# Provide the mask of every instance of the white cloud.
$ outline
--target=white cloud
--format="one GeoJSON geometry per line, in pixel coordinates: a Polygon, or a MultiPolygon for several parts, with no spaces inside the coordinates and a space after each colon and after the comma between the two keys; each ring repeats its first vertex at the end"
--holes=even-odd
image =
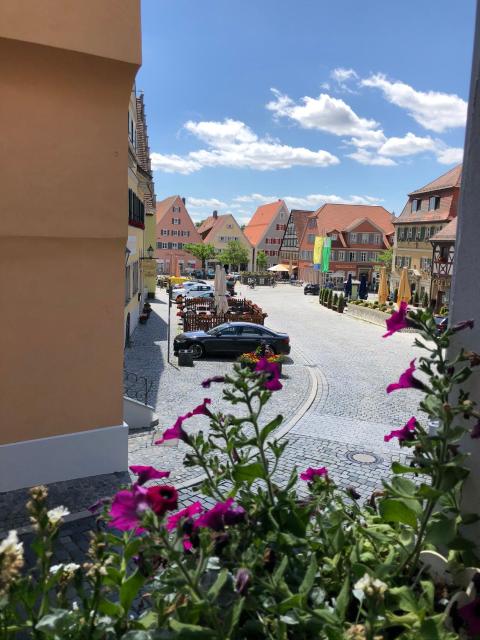
{"type": "Polygon", "coordinates": [[[314,98],[307,96],[303,97],[297,105],[290,97],[272,88],[275,99],[267,104],[266,108],[273,112],[276,118],[286,117],[296,122],[303,128],[321,130],[339,136],[355,136],[361,139],[374,133],[378,135],[379,124],[375,120],[363,118],[357,115],[350,106],[341,99],[332,97],[324,93],[320,94],[318,98],[314,98]]]}
{"type": "Polygon", "coordinates": [[[445,147],[437,152],[437,161],[442,164],[457,164],[463,161],[463,148],[457,148],[445,147]]]}
{"type": "Polygon", "coordinates": [[[189,197],[187,202],[187,206],[192,207],[198,207],[196,208],[202,207],[215,208],[219,209],[227,206],[227,204],[215,198],[201,198],[189,197]]]}
{"type": "Polygon", "coordinates": [[[188,121],[184,126],[188,131],[207,144],[209,148],[189,152],[186,156],[151,154],[153,168],[168,172],[191,173],[205,167],[218,167],[247,168],[261,170],[268,170],[288,168],[295,166],[314,166],[325,167],[339,163],[339,158],[324,150],[311,150],[304,147],[293,147],[267,137],[259,138],[245,123],[227,118],[222,122],[207,121],[201,122],[188,121]]]}
{"type": "Polygon", "coordinates": [[[330,76],[337,82],[341,84],[345,83],[346,81],[358,79],[358,75],[354,70],[350,68],[348,69],[339,67],[332,70],[330,76]]]}
{"type": "Polygon", "coordinates": [[[363,148],[356,148],[358,149],[354,152],[346,155],[363,165],[389,166],[393,166],[397,164],[395,161],[390,158],[383,156],[381,156],[376,153],[363,148]]]}
{"type": "Polygon", "coordinates": [[[425,128],[439,133],[451,128],[464,126],[466,121],[467,107],[467,102],[455,94],[449,94],[441,92],[431,91],[426,92],[418,91],[406,83],[400,81],[390,82],[384,74],[378,73],[360,81],[361,86],[379,88],[383,93],[385,98],[393,104],[406,110],[413,119],[425,128]]]}
{"type": "Polygon", "coordinates": [[[173,154],[170,155],[153,152],[150,154],[152,169],[154,171],[159,170],[168,173],[174,173],[189,174],[193,172],[198,171],[201,167],[197,161],[192,160],[187,157],[183,157],[173,154]]]}
{"type": "Polygon", "coordinates": [[[429,137],[419,137],[409,132],[403,137],[394,137],[388,138],[382,146],[378,150],[378,154],[391,157],[409,156],[427,151],[436,151],[438,146],[438,142],[429,137]]]}
{"type": "MultiPolygon", "coordinates": [[[[310,209],[314,210],[326,203],[342,204],[377,204],[382,201],[377,197],[353,195],[344,197],[334,194],[311,194],[302,196],[283,196],[282,198],[290,209],[310,209]]],[[[238,196],[233,199],[233,202],[242,203],[242,205],[248,203],[252,203],[252,209],[262,203],[272,202],[280,198],[277,196],[267,195],[256,193],[246,195],[238,196]]],[[[251,211],[250,216],[254,213],[251,211]]],[[[236,205],[232,204],[232,208],[236,205]]]]}

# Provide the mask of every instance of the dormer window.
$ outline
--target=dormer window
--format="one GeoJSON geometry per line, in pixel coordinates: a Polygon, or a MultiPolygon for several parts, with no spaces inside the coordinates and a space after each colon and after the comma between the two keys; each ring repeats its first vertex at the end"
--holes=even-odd
{"type": "Polygon", "coordinates": [[[421,210],[422,199],[414,199],[412,202],[411,211],[413,212],[417,212],[421,210]]]}
{"type": "Polygon", "coordinates": [[[441,200],[440,196],[434,196],[429,198],[429,210],[436,210],[440,208],[440,200],[441,200]]]}

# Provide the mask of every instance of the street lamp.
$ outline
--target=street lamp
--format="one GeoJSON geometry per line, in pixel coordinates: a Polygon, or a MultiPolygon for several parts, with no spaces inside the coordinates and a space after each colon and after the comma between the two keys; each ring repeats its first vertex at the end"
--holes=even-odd
{"type": "Polygon", "coordinates": [[[153,258],[154,250],[152,246],[150,245],[147,250],[148,259],[152,259],[153,258]]]}
{"type": "Polygon", "coordinates": [[[125,266],[127,266],[127,265],[131,251],[128,247],[125,247],[125,266]]]}

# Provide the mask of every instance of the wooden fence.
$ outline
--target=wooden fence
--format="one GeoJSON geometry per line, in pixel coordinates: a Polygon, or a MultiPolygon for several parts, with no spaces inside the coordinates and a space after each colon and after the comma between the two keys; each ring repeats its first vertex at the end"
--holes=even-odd
{"type": "Polygon", "coordinates": [[[214,300],[201,298],[186,300],[182,312],[184,331],[189,331],[202,330],[206,331],[223,323],[236,321],[249,322],[262,325],[267,314],[263,313],[262,309],[250,301],[245,299],[238,300],[238,299],[229,300],[229,308],[227,312],[223,314],[219,314],[215,313],[214,300]]]}

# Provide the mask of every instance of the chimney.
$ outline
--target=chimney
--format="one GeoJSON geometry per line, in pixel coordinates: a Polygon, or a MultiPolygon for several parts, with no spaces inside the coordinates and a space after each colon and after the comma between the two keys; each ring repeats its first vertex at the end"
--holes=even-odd
{"type": "Polygon", "coordinates": [[[219,211],[215,210],[213,212],[213,218],[216,219],[218,218],[218,212],[219,211]]]}
{"type": "Polygon", "coordinates": [[[182,197],[182,201],[185,207],[186,201],[185,197],[182,197]]]}

